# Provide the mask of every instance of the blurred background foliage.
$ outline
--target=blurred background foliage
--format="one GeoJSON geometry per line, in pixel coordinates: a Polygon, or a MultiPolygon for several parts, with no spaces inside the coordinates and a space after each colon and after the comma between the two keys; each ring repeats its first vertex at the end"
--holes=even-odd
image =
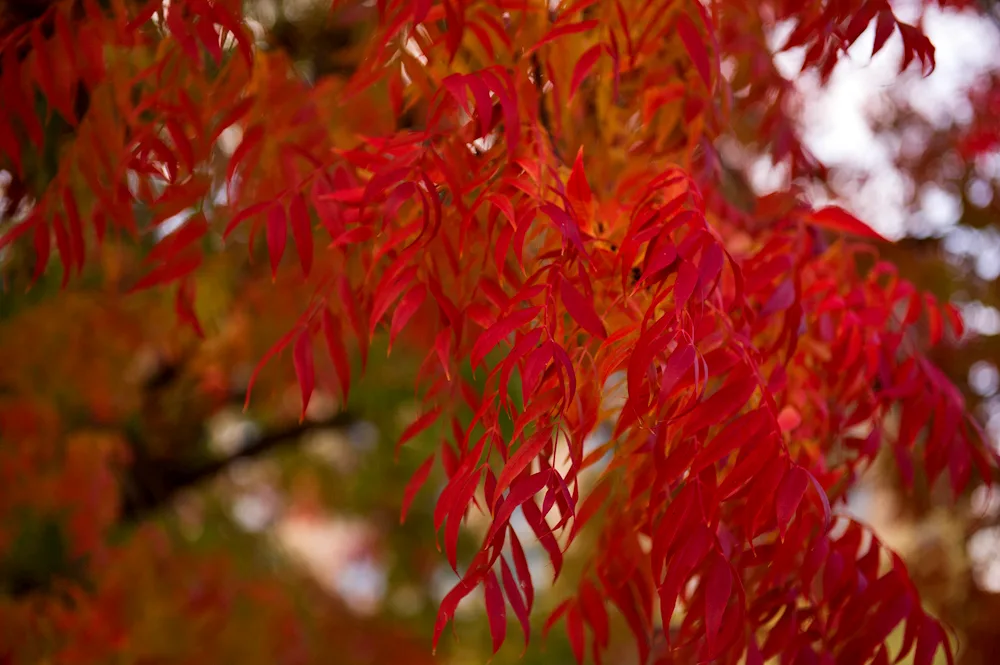
{"type": "MultiPolygon", "coordinates": [[[[432,507],[443,482],[439,432],[433,428],[395,454],[395,440],[420,411],[412,390],[422,354],[409,353],[404,339],[388,357],[384,343],[372,347],[363,379],[357,352],[350,403],[340,404],[334,368],[318,364],[320,383],[304,422],[298,423],[299,397],[286,362],[269,363],[259,377],[249,411],[242,410],[246,386],[255,364],[305,307],[311,288],[291,276],[272,283],[265,255],[256,247],[248,264],[245,240],[220,245],[198,277],[197,311],[206,333],[203,341],[177,323],[172,293],[122,294],[140,269],[142,247],[111,241],[68,289],[60,291],[61,271],[51,269],[29,289],[33,257],[12,250],[0,257],[0,647],[0,663],[442,663],[486,663],[491,643],[480,597],[473,596],[460,606],[457,640],[446,639],[436,658],[428,648],[438,602],[456,579],[434,541],[432,507]],[[400,526],[399,507],[412,472],[432,453],[438,455],[429,481],[400,526]]],[[[969,329],[961,343],[939,350],[936,360],[957,384],[995,441],[1000,433],[1000,286],[1000,56],[965,87],[951,112],[934,115],[912,103],[924,84],[913,80],[872,98],[866,122],[899,180],[897,244],[880,248],[918,286],[962,305],[969,329]]],[[[942,488],[921,486],[905,493],[889,464],[874,468],[852,507],[905,556],[930,607],[959,632],[963,664],[993,663],[1000,642],[1000,497],[977,487],[953,506],[942,488]]],[[[260,46],[285,52],[307,82],[349,75],[363,51],[364,20],[327,20],[327,2],[257,0],[247,3],[260,46]]],[[[871,187],[872,169],[837,163],[824,181],[779,175],[762,181],[758,115],[737,113],[726,154],[726,196],[740,203],[777,188],[794,187],[815,198],[837,197],[865,210],[883,203],[885,187],[871,187]]],[[[570,663],[574,659],[561,630],[534,640],[520,661],[521,640],[509,639],[493,662],[570,663]]],[[[536,589],[533,635],[561,595],[547,586],[552,572],[527,529],[523,532],[536,589]]],[[[9,27],[44,9],[45,1],[0,3],[0,24],[9,27]]],[[[631,637],[617,628],[607,662],[632,663],[631,637]]],[[[806,87],[787,113],[804,123],[810,94],[821,100],[819,89],[806,87]]],[[[574,582],[573,555],[592,545],[583,540],[568,553],[564,583],[574,582]]],[[[0,187],[8,206],[23,195],[8,178],[0,187]]],[[[400,127],[420,125],[422,108],[395,120],[400,127]]],[[[65,132],[68,128],[49,123],[47,132],[65,132]]],[[[44,179],[45,158],[36,165],[44,179]]]]}

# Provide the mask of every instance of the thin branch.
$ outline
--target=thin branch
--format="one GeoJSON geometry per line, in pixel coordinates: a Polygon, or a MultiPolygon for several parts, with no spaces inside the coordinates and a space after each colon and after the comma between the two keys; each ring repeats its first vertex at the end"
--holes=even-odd
{"type": "Polygon", "coordinates": [[[124,498],[120,520],[124,524],[138,522],[167,505],[178,493],[196,486],[222,473],[239,461],[253,459],[280,449],[297,445],[306,433],[332,429],[343,429],[358,421],[357,417],[349,412],[342,412],[329,419],[317,422],[306,422],[265,433],[246,446],[228,456],[210,460],[198,466],[178,468],[173,468],[162,463],[135,463],[124,482],[124,498]]]}
{"type": "Polygon", "coordinates": [[[552,127],[551,119],[545,102],[543,77],[541,64],[536,51],[531,57],[532,61],[534,82],[538,96],[538,114],[539,122],[545,130],[554,156],[562,164],[566,163],[561,154],[552,127]]]}

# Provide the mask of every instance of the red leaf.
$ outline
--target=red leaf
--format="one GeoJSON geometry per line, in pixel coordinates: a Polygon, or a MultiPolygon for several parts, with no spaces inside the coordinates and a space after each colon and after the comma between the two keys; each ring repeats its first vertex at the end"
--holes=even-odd
{"type": "Polygon", "coordinates": [[[444,598],[441,603],[435,625],[432,645],[433,653],[436,653],[436,648],[444,627],[454,615],[455,610],[460,602],[474,590],[484,575],[483,555],[478,555],[465,576],[444,598]]]}
{"type": "Polygon", "coordinates": [[[491,570],[486,577],[484,585],[484,597],[492,640],[493,654],[497,653],[505,640],[507,623],[506,618],[506,607],[501,589],[495,572],[491,570]]]}
{"type": "Polygon", "coordinates": [[[204,338],[204,333],[194,310],[195,290],[195,283],[193,279],[187,278],[182,281],[178,288],[175,299],[175,312],[179,320],[190,325],[193,330],[199,338],[204,338]]]}
{"type": "Polygon", "coordinates": [[[592,192],[588,182],[583,163],[583,147],[581,146],[579,150],[570,176],[567,182],[567,196],[573,204],[579,203],[585,209],[580,212],[582,213],[588,210],[593,198],[592,192]]]}
{"type": "Polygon", "coordinates": [[[146,255],[147,262],[155,262],[171,258],[202,238],[208,231],[208,224],[203,214],[198,213],[187,220],[177,229],[158,242],[146,255]]]}
{"type": "Polygon", "coordinates": [[[872,56],[876,55],[883,47],[892,33],[896,23],[895,18],[891,10],[885,9],[879,13],[876,29],[874,43],[873,45],[872,56]]]}
{"type": "Polygon", "coordinates": [[[410,287],[417,275],[417,267],[411,266],[396,274],[388,271],[375,289],[375,296],[373,300],[369,330],[369,334],[373,334],[378,324],[388,311],[393,302],[406,290],[410,287]]]}
{"type": "Polygon", "coordinates": [[[594,310],[593,304],[582,295],[567,279],[563,278],[560,285],[560,292],[562,300],[567,310],[582,328],[591,334],[603,340],[607,337],[607,332],[603,323],[594,310]]]}
{"type": "Polygon", "coordinates": [[[247,35],[243,25],[241,21],[223,6],[223,2],[214,2],[209,4],[209,10],[214,21],[230,32],[237,43],[238,50],[245,61],[248,68],[253,68],[253,54],[251,42],[247,35]]]}
{"type": "Polygon", "coordinates": [[[166,263],[151,271],[136,283],[129,292],[136,292],[153,286],[171,282],[189,274],[201,266],[202,258],[201,254],[186,254],[166,263]]]}
{"type": "Polygon", "coordinates": [[[255,125],[244,133],[243,138],[240,144],[233,153],[230,159],[226,174],[228,199],[231,200],[235,199],[232,189],[237,170],[250,154],[264,138],[264,129],[259,125],[255,125]]]}
{"type": "MultiPolygon", "coordinates": [[[[924,614],[922,623],[920,627],[916,643],[916,649],[913,661],[914,665],[931,665],[934,659],[934,655],[945,640],[940,627],[930,616],[924,614]]],[[[949,657],[947,662],[951,663],[951,658],[949,657]]],[[[947,654],[950,656],[950,649],[947,654]]]]}
{"type": "Polygon", "coordinates": [[[61,216],[57,214],[52,220],[52,226],[55,236],[57,249],[63,268],[63,276],[61,284],[61,288],[66,288],[74,262],[73,251],[64,225],[61,216]]]}
{"type": "Polygon", "coordinates": [[[274,356],[281,352],[292,340],[299,328],[293,328],[278,340],[263,356],[252,373],[248,382],[244,407],[245,412],[249,405],[253,386],[259,373],[268,361],[274,356]]]}
{"type": "Polygon", "coordinates": [[[586,51],[577,62],[573,70],[568,100],[571,101],[579,87],[598,60],[603,50],[601,44],[596,44],[586,51]]]}
{"type": "Polygon", "coordinates": [[[350,280],[346,274],[340,277],[337,288],[339,298],[345,310],[358,341],[362,365],[362,370],[366,366],[370,337],[359,308],[355,293],[351,286],[350,280]]]}
{"type": "Polygon", "coordinates": [[[824,528],[828,528],[832,518],[831,508],[827,494],[820,484],[812,474],[808,474],[809,479],[813,486],[824,512],[824,528]]]}
{"type": "Polygon", "coordinates": [[[732,592],[732,573],[729,564],[721,554],[714,553],[705,578],[705,616],[706,644],[709,652],[714,652],[713,646],[718,638],[724,614],[732,592]]]}
{"type": "Polygon", "coordinates": [[[390,328],[390,334],[388,348],[390,352],[396,338],[425,301],[427,289],[425,285],[421,283],[416,286],[406,293],[403,297],[393,313],[390,328]]]}
{"type": "Polygon", "coordinates": [[[417,469],[406,486],[402,502],[400,520],[401,525],[405,523],[406,516],[415,497],[425,482],[433,465],[436,455],[432,453],[417,469]]]}
{"type": "Polygon", "coordinates": [[[76,201],[69,189],[63,190],[63,204],[67,219],[71,244],[77,269],[78,275],[83,266],[85,258],[85,247],[82,222],[79,213],[76,201]]]}
{"type": "Polygon", "coordinates": [[[437,407],[425,413],[418,418],[405,429],[396,445],[396,455],[398,456],[399,449],[409,441],[426,429],[436,421],[442,411],[442,407],[437,407]]]}
{"type": "Polygon", "coordinates": [[[924,294],[924,306],[928,319],[930,342],[932,346],[936,346],[941,342],[943,335],[943,317],[932,294],[924,294]]]}
{"type": "Polygon", "coordinates": [[[775,508],[779,534],[779,538],[783,540],[787,528],[800,504],[810,480],[808,472],[798,466],[793,466],[784,477],[777,489],[775,500],[775,508]]]}
{"type": "Polygon", "coordinates": [[[549,31],[544,37],[530,47],[525,53],[525,57],[539,49],[544,45],[554,40],[567,35],[588,31],[598,26],[599,21],[595,20],[586,20],[578,23],[568,24],[558,26],[549,31]]]}
{"type": "Polygon", "coordinates": [[[227,239],[232,232],[237,228],[237,226],[247,219],[267,209],[271,204],[267,202],[258,202],[242,210],[232,217],[230,221],[227,225],[223,233],[223,239],[227,239]]]}
{"type": "Polygon", "coordinates": [[[725,421],[734,413],[745,406],[758,386],[756,379],[751,375],[745,375],[727,384],[707,399],[697,405],[687,418],[682,436],[690,436],[709,426],[725,421]]]}
{"type": "MultiPolygon", "coordinates": [[[[467,511],[470,502],[473,498],[482,474],[481,469],[464,477],[457,476],[460,480],[452,482],[459,488],[449,496],[447,501],[448,515],[448,521],[445,532],[445,546],[446,556],[453,570],[457,570],[457,544],[460,525],[467,511]]],[[[444,499],[444,494],[439,500],[444,499]]]]}
{"type": "MultiPolygon", "coordinates": [[[[214,143],[224,131],[241,120],[250,110],[256,101],[255,97],[251,96],[238,102],[222,117],[209,138],[209,143],[214,143]]],[[[247,138],[245,134],[244,140],[247,138]]]]}
{"type": "Polygon", "coordinates": [[[445,373],[447,380],[451,382],[450,360],[450,356],[452,335],[452,331],[449,327],[440,331],[436,337],[434,347],[440,363],[445,373]]]}
{"type": "Polygon", "coordinates": [[[315,374],[312,341],[308,329],[301,332],[296,342],[293,352],[293,361],[301,392],[302,406],[300,417],[300,422],[304,420],[306,411],[315,385],[315,374]]]}
{"type": "Polygon", "coordinates": [[[195,30],[202,44],[212,57],[217,66],[221,61],[222,57],[222,52],[219,35],[210,21],[203,17],[194,24],[195,30]]]}
{"type": "Polygon", "coordinates": [[[549,432],[543,429],[532,436],[520,446],[507,462],[501,471],[497,481],[492,508],[496,508],[497,502],[501,495],[511,484],[531,463],[541,452],[551,440],[549,432]]]}
{"type": "Polygon", "coordinates": [[[49,262],[51,247],[51,232],[48,226],[41,223],[35,225],[34,239],[35,259],[35,265],[32,280],[32,284],[36,283],[44,273],[49,262]]]}
{"type": "Polygon", "coordinates": [[[470,358],[473,369],[479,365],[485,356],[504,339],[520,327],[526,324],[535,318],[541,310],[541,307],[535,306],[517,310],[495,323],[477,339],[470,354],[470,358]]]}
{"type": "Polygon", "coordinates": [[[342,331],[341,324],[332,315],[328,309],[324,308],[321,319],[321,323],[328,352],[337,374],[341,390],[343,404],[347,404],[351,377],[349,360],[342,339],[342,331]]]}
{"type": "Polygon", "coordinates": [[[544,488],[548,482],[550,474],[548,471],[542,471],[533,475],[517,480],[511,487],[510,492],[496,512],[492,525],[484,544],[490,544],[501,530],[505,528],[511,516],[516,508],[529,502],[533,503],[533,497],[544,488]]]}
{"type": "Polygon", "coordinates": [[[524,651],[522,651],[522,658],[530,642],[530,627],[529,612],[521,596],[521,593],[505,557],[501,557],[503,586],[509,603],[520,623],[525,639],[524,651]]]}
{"type": "Polygon", "coordinates": [[[698,283],[699,275],[699,269],[691,262],[686,260],[682,260],[679,267],[674,292],[675,307],[678,314],[684,308],[694,291],[698,283]]]}
{"type": "Polygon", "coordinates": [[[607,647],[609,639],[609,621],[604,599],[590,581],[584,581],[580,588],[580,605],[584,618],[592,627],[594,634],[594,645],[595,651],[599,648],[607,647]]]}
{"type": "Polygon", "coordinates": [[[848,233],[881,241],[888,243],[887,239],[843,209],[835,206],[830,206],[805,214],[803,218],[806,223],[838,232],[848,233]]]}
{"type": "Polygon", "coordinates": [[[571,647],[577,662],[582,665],[584,658],[584,637],[582,616],[578,606],[574,604],[570,606],[566,614],[566,628],[571,647]]]}
{"type": "Polygon", "coordinates": [[[287,239],[287,221],[285,207],[280,203],[275,203],[269,211],[267,221],[267,243],[269,252],[272,280],[276,279],[276,273],[285,250],[287,239]]]}
{"type": "Polygon", "coordinates": [[[697,455],[691,464],[690,470],[691,474],[698,474],[705,468],[716,463],[724,457],[748,444],[766,424],[768,416],[766,410],[759,408],[741,416],[730,423],[714,437],[708,443],[697,455]]]}
{"type": "Polygon", "coordinates": [[[672,396],[675,387],[680,380],[693,365],[696,357],[696,350],[691,344],[684,344],[674,349],[663,368],[658,400],[661,405],[672,396]]]}
{"type": "Polygon", "coordinates": [[[683,43],[705,84],[710,90],[712,86],[711,74],[708,55],[704,42],[695,25],[686,14],[681,14],[677,21],[677,29],[683,43]]]}
{"type": "Polygon", "coordinates": [[[193,171],[195,167],[195,160],[193,148],[184,131],[178,123],[172,120],[166,120],[164,124],[178,153],[184,161],[184,164],[189,171],[193,171]]]}
{"type": "Polygon", "coordinates": [[[510,541],[512,554],[519,581],[519,585],[525,595],[527,611],[530,612],[533,606],[534,594],[533,584],[525,554],[515,531],[511,528],[511,537],[510,541]]]}
{"type": "Polygon", "coordinates": [[[955,338],[960,340],[964,334],[964,323],[963,318],[959,310],[954,303],[948,303],[945,308],[945,314],[947,317],[955,338]]]}
{"type": "Polygon", "coordinates": [[[313,260],[313,238],[311,218],[303,196],[299,194],[292,198],[289,210],[289,219],[296,247],[300,258],[300,262],[304,275],[308,277],[311,271],[313,260]]]}

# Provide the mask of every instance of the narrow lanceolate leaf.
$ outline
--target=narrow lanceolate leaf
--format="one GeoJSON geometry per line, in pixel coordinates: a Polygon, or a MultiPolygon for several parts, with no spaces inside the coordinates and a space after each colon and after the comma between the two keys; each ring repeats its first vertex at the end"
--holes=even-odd
{"type": "Polygon", "coordinates": [[[766,426],[770,416],[764,408],[758,408],[743,415],[729,423],[700,450],[695,458],[691,463],[690,469],[692,474],[700,473],[703,469],[720,461],[725,457],[749,444],[766,426]]]}
{"type": "Polygon", "coordinates": [[[293,361],[301,392],[302,406],[300,417],[300,421],[304,420],[306,411],[315,385],[315,371],[311,336],[308,330],[303,330],[296,341],[293,353],[293,361]]]}
{"type": "Polygon", "coordinates": [[[705,591],[705,619],[706,641],[709,652],[713,652],[722,627],[722,622],[726,607],[730,601],[733,581],[729,562],[720,554],[716,553],[712,558],[704,579],[705,591]]]}
{"type": "Polygon", "coordinates": [[[602,340],[607,337],[606,328],[594,309],[593,303],[582,295],[568,280],[562,279],[560,285],[560,292],[563,303],[569,313],[585,331],[602,340]]]}
{"type": "Polygon", "coordinates": [[[132,287],[131,293],[156,286],[173,282],[195,271],[202,264],[202,255],[192,253],[185,253],[158,267],[149,272],[132,287]]]}
{"type": "Polygon", "coordinates": [[[404,489],[404,493],[401,507],[400,524],[404,524],[407,515],[415,497],[426,481],[435,460],[435,454],[432,453],[416,470],[404,489]]]}
{"type": "Polygon", "coordinates": [[[692,20],[684,13],[677,19],[677,29],[683,43],[706,86],[712,88],[712,79],[708,54],[704,42],[692,20]]]}
{"type": "Polygon", "coordinates": [[[551,440],[550,434],[546,431],[542,431],[535,434],[522,444],[506,463],[500,473],[494,493],[494,509],[498,500],[511,484],[538,456],[545,447],[551,440]]]}
{"type": "Polygon", "coordinates": [[[46,224],[36,224],[34,235],[35,263],[32,280],[32,284],[37,283],[44,273],[48,264],[50,258],[51,244],[51,230],[46,224]]]}
{"type": "MultiPolygon", "coordinates": [[[[569,178],[566,185],[567,195],[574,207],[578,204],[585,209],[589,207],[593,199],[593,194],[587,179],[583,163],[583,148],[581,147],[577,155],[569,178]]],[[[586,210],[578,210],[577,213],[582,213],[586,210]]]]}
{"type": "Polygon", "coordinates": [[[200,338],[204,339],[205,335],[194,309],[196,287],[195,280],[189,276],[181,281],[178,286],[175,298],[175,313],[179,321],[189,326],[195,333],[200,338]]]}
{"type": "Polygon", "coordinates": [[[311,219],[304,197],[300,194],[292,198],[289,208],[288,214],[293,236],[303,272],[307,277],[310,273],[313,261],[313,233],[311,219]]]}
{"type": "Polygon", "coordinates": [[[258,363],[251,375],[247,385],[247,392],[244,405],[245,412],[249,407],[253,387],[260,372],[269,360],[281,352],[295,339],[296,333],[300,332],[300,328],[293,328],[278,340],[263,356],[258,363]]]}
{"type": "Polygon", "coordinates": [[[780,538],[783,540],[788,526],[795,514],[810,483],[810,476],[806,470],[798,466],[793,466],[785,476],[778,487],[775,499],[776,515],[780,538]]]}
{"type": "Polygon", "coordinates": [[[406,293],[403,297],[393,313],[390,329],[389,345],[388,348],[390,352],[395,340],[400,333],[425,301],[427,290],[425,285],[421,283],[416,286],[406,293]]]}
{"type": "Polygon", "coordinates": [[[423,414],[407,427],[401,435],[396,447],[396,455],[398,456],[399,450],[402,446],[432,425],[437,419],[442,411],[442,407],[437,407],[423,414]]]}
{"type": "Polygon", "coordinates": [[[492,640],[493,654],[497,653],[505,640],[507,627],[506,608],[502,591],[495,572],[491,570],[486,577],[484,585],[484,597],[492,640]]]}
{"type": "Polygon", "coordinates": [[[746,405],[751,396],[758,387],[757,380],[753,376],[745,375],[726,385],[696,407],[686,419],[684,429],[684,436],[694,434],[707,427],[724,421],[746,405]]]}
{"type": "Polygon", "coordinates": [[[484,332],[477,340],[470,354],[472,367],[475,368],[480,364],[484,357],[504,339],[517,329],[523,326],[535,318],[541,311],[541,307],[535,306],[517,310],[500,320],[484,332]]]}
{"type": "Polygon", "coordinates": [[[546,34],[540,40],[530,47],[526,53],[528,55],[545,45],[562,37],[573,34],[590,30],[598,26],[598,20],[588,20],[577,23],[560,25],[553,28],[546,34]]]}
{"type": "Polygon", "coordinates": [[[483,578],[485,573],[484,556],[479,554],[470,566],[469,570],[459,583],[445,596],[440,605],[435,625],[432,646],[432,650],[436,654],[436,648],[444,628],[453,617],[458,604],[475,589],[483,578]]]}
{"type": "Polygon", "coordinates": [[[493,524],[486,539],[486,543],[491,543],[500,531],[505,528],[514,511],[519,507],[529,502],[533,502],[534,496],[540,492],[547,484],[550,476],[549,472],[542,471],[533,475],[520,479],[511,486],[511,490],[497,510],[494,519],[493,524]]]}
{"type": "Polygon", "coordinates": [[[506,557],[501,556],[502,570],[502,577],[503,587],[509,603],[520,623],[525,639],[523,655],[527,648],[530,642],[530,625],[529,610],[526,606],[520,590],[508,563],[506,557]]]}
{"type": "Polygon", "coordinates": [[[514,562],[518,580],[519,587],[525,595],[526,609],[530,613],[533,607],[534,595],[534,591],[533,584],[524,550],[516,533],[512,527],[510,527],[510,537],[511,551],[514,562]]]}
{"type": "Polygon", "coordinates": [[[603,45],[597,44],[588,49],[580,58],[574,66],[569,93],[569,100],[572,100],[583,81],[594,67],[603,51],[603,45]]]}
{"type": "Polygon", "coordinates": [[[886,238],[846,211],[836,206],[829,206],[824,208],[803,214],[802,218],[806,223],[837,232],[861,236],[880,241],[889,242],[886,238]]]}
{"type": "Polygon", "coordinates": [[[272,279],[276,278],[277,271],[285,250],[287,239],[287,226],[286,211],[283,205],[279,203],[275,203],[268,212],[266,232],[267,243],[270,260],[272,279]]]}
{"type": "Polygon", "coordinates": [[[351,378],[349,361],[342,337],[343,332],[340,322],[334,318],[328,309],[324,308],[321,315],[321,324],[328,353],[334,366],[341,389],[343,403],[347,403],[349,394],[351,378]]]}

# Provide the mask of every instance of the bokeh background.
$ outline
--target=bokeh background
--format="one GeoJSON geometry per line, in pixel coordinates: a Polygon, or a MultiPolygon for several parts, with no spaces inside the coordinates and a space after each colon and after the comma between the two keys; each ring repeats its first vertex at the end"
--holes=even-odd
{"type": "MultiPolygon", "coordinates": [[[[457,580],[433,538],[432,510],[445,478],[438,462],[401,526],[398,513],[411,475],[432,452],[440,455],[440,432],[433,428],[395,455],[395,440],[420,411],[411,387],[421,358],[375,345],[363,380],[357,355],[350,402],[342,405],[335,390],[318,390],[301,425],[298,390],[287,381],[288,363],[269,364],[258,380],[250,410],[242,409],[246,385],[257,361],[302,310],[311,293],[292,277],[273,283],[263,255],[250,264],[239,238],[214,252],[199,281],[197,306],[207,340],[177,329],[172,294],[152,292],[123,297],[121,285],[141,259],[134,249],[106,243],[100,262],[61,292],[58,269],[25,291],[33,267],[27,254],[0,253],[0,635],[0,663],[175,663],[476,664],[490,660],[490,638],[480,595],[467,598],[436,657],[429,644],[438,602],[457,580]]],[[[937,351],[935,359],[958,385],[995,443],[1000,441],[1000,12],[989,4],[972,11],[944,4],[923,14],[925,29],[937,48],[937,70],[928,78],[898,70],[901,47],[898,34],[872,59],[873,25],[824,83],[798,73],[802,52],[776,54],[775,67],[790,83],[784,104],[799,124],[805,144],[831,171],[822,186],[760,156],[768,149],[746,138],[753,129],[736,126],[720,143],[732,196],[796,187],[815,202],[837,200],[897,242],[882,252],[920,287],[959,305],[967,321],[966,338],[937,351]]],[[[978,486],[954,503],[939,489],[919,485],[904,495],[891,464],[875,464],[848,508],[905,557],[930,609],[957,630],[964,665],[994,663],[1000,652],[1000,494],[978,486]]],[[[330,3],[306,0],[252,0],[248,3],[260,48],[284,50],[307,81],[349,73],[363,46],[352,28],[323,20],[330,3]]],[[[562,596],[529,528],[520,523],[536,595],[532,642],[523,656],[516,621],[494,663],[569,664],[574,658],[560,629],[540,640],[544,619],[562,596]]],[[[629,631],[613,630],[608,663],[634,663],[629,631]]],[[[8,174],[0,173],[0,225],[13,221],[8,174]]],[[[590,545],[580,541],[568,554],[563,579],[574,580],[574,562],[590,545]]],[[[776,52],[792,27],[779,25],[768,38],[776,52]]],[[[220,139],[220,161],[239,143],[229,131],[220,139]]],[[[318,366],[322,386],[335,386],[331,367],[318,366]]],[[[915,19],[917,8],[893,3],[900,18],[915,19]]],[[[24,9],[13,2],[3,6],[9,17],[24,9]]],[[[163,232],[184,222],[182,213],[163,232]]]]}

